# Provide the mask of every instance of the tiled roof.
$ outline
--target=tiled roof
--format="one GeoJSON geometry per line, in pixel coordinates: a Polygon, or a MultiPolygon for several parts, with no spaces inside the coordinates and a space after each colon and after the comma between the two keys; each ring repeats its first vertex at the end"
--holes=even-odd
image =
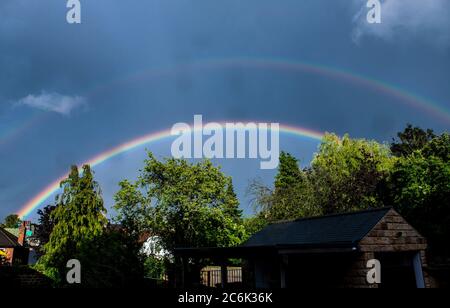
{"type": "Polygon", "coordinates": [[[269,246],[319,246],[326,245],[355,244],[362,240],[388,212],[391,208],[383,208],[350,213],[301,219],[288,222],[275,223],[268,226],[253,236],[243,245],[244,247],[269,246]]]}
{"type": "Polygon", "coordinates": [[[19,230],[21,229],[17,228],[5,228],[5,230],[16,237],[20,236],[19,235],[19,230]]]}
{"type": "Polygon", "coordinates": [[[12,234],[4,229],[0,227],[0,248],[15,248],[13,247],[21,246],[18,242],[18,241],[17,237],[12,234]]]}

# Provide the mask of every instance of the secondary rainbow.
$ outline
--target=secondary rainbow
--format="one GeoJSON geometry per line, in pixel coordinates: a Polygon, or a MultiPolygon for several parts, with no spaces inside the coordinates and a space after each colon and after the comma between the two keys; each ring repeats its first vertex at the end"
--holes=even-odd
{"type": "MultiPolygon", "coordinates": [[[[171,134],[171,129],[161,131],[152,133],[133,139],[99,154],[79,165],[81,166],[87,164],[94,167],[114,157],[142,146],[148,144],[168,138],[172,138],[176,137],[171,134]]],[[[60,182],[66,178],[68,174],[65,174],[60,177],[47,186],[40,192],[31,199],[19,210],[18,215],[21,217],[25,217],[32,213],[32,211],[39,207],[60,189],[60,182]]],[[[305,128],[280,124],[280,132],[319,141],[323,138],[323,133],[305,128]]],[[[245,123],[249,121],[241,121],[245,123]]],[[[224,124],[227,122],[219,122],[224,124]]]]}
{"type": "Polygon", "coordinates": [[[207,58],[193,61],[188,63],[160,68],[157,67],[136,72],[123,78],[98,86],[90,91],[91,94],[101,91],[108,91],[112,88],[125,82],[134,82],[148,78],[167,76],[197,69],[201,69],[206,70],[210,69],[231,68],[241,67],[248,68],[274,70],[289,72],[305,72],[314,75],[329,78],[357,86],[361,86],[365,88],[384,95],[388,97],[395,98],[397,102],[415,109],[424,111],[433,118],[446,124],[450,124],[450,110],[445,106],[435,101],[379,79],[366,76],[357,73],[346,69],[315,63],[306,62],[285,58],[263,58],[241,57],[221,57],[217,58],[207,58]]]}
{"type": "MultiPolygon", "coordinates": [[[[103,91],[107,91],[118,86],[125,82],[132,82],[137,80],[174,74],[193,69],[208,69],[242,67],[273,70],[299,72],[303,72],[347,82],[354,85],[363,87],[396,99],[400,103],[407,105],[416,109],[424,111],[436,120],[443,121],[446,125],[450,124],[450,111],[447,107],[433,100],[421,96],[384,81],[359,74],[342,68],[329,66],[321,64],[304,62],[292,59],[284,58],[259,58],[237,57],[223,57],[221,58],[211,58],[195,60],[193,62],[160,68],[157,67],[136,72],[123,78],[116,79],[96,86],[81,95],[89,97],[103,91]]],[[[5,136],[0,136],[0,146],[4,146],[8,141],[12,141],[29,128],[36,123],[25,123],[25,124],[6,133],[5,136]]]]}

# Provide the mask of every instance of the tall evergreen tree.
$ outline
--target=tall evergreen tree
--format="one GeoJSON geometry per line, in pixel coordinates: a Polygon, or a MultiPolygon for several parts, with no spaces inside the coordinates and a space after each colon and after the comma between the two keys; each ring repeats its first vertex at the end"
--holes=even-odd
{"type": "Polygon", "coordinates": [[[275,178],[275,190],[281,190],[288,189],[292,187],[297,185],[298,183],[302,181],[302,172],[299,168],[298,160],[290,154],[282,151],[280,154],[278,172],[275,178]]]}
{"type": "Polygon", "coordinates": [[[45,254],[41,259],[39,263],[46,273],[53,277],[57,282],[61,283],[65,279],[66,265],[68,260],[73,259],[82,259],[85,251],[83,250],[86,244],[101,236],[104,232],[107,225],[106,212],[104,207],[100,189],[98,183],[94,181],[93,175],[89,165],[84,165],[81,176],[76,166],[72,167],[68,178],[61,182],[62,194],[57,197],[56,201],[58,205],[52,212],[51,217],[55,223],[48,242],[44,247],[45,254]]]}

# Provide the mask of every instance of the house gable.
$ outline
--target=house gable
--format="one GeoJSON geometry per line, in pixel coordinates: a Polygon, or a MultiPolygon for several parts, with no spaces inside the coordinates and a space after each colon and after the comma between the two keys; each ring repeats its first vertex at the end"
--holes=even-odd
{"type": "Polygon", "coordinates": [[[427,247],[426,239],[418,233],[409,223],[392,208],[359,243],[360,250],[364,252],[376,252],[413,251],[425,250],[427,247]]]}

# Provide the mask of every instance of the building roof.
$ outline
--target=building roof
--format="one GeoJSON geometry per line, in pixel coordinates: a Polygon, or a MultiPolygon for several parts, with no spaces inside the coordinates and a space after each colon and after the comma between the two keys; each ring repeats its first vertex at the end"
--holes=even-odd
{"type": "Polygon", "coordinates": [[[287,247],[291,246],[302,247],[334,247],[350,245],[355,245],[365,237],[375,226],[392,208],[382,208],[357,212],[316,217],[295,220],[295,221],[284,222],[271,224],[250,238],[247,242],[242,245],[245,247],[255,247],[282,246],[287,247]]]}
{"type": "Polygon", "coordinates": [[[20,229],[18,228],[4,228],[5,230],[16,237],[20,236],[19,235],[19,233],[20,229]]]}
{"type": "Polygon", "coordinates": [[[9,232],[5,230],[6,229],[0,227],[0,248],[12,248],[16,247],[21,246],[18,242],[18,238],[9,232]]]}
{"type": "Polygon", "coordinates": [[[259,255],[266,255],[272,253],[277,253],[282,250],[290,251],[315,252],[354,252],[357,248],[359,242],[366,237],[369,233],[386,215],[393,208],[382,208],[357,212],[299,219],[297,220],[270,224],[262,230],[254,235],[246,242],[243,245],[235,247],[197,248],[179,248],[175,249],[175,254],[182,256],[211,257],[223,258],[224,257],[241,257],[259,255]]]}

